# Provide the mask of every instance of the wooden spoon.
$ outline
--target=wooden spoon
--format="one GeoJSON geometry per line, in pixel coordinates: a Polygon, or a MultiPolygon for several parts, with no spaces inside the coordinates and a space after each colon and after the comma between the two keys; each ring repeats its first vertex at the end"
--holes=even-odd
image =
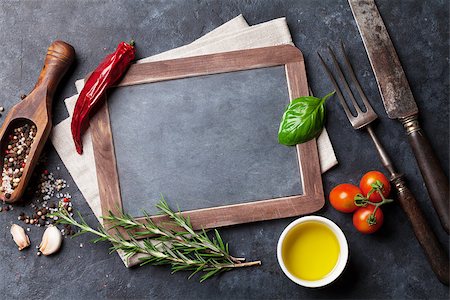
{"type": "MultiPolygon", "coordinates": [[[[36,126],[37,130],[28,155],[18,186],[12,192],[0,191],[0,200],[10,203],[18,201],[25,191],[27,184],[38,161],[42,150],[50,133],[52,127],[51,112],[53,96],[59,82],[71,65],[75,57],[75,52],[72,46],[62,41],[54,41],[48,49],[43,68],[36,84],[31,93],[23,100],[12,108],[9,112],[0,130],[1,169],[3,169],[3,164],[4,156],[7,150],[8,140],[13,133],[14,129],[27,124],[36,126]]],[[[0,175],[0,181],[4,179],[0,175]]]]}

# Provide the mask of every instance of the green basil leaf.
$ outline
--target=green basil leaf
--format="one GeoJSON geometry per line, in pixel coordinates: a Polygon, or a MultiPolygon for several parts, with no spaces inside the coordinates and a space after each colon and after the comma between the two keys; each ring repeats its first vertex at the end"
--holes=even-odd
{"type": "Polygon", "coordinates": [[[287,107],[283,115],[279,129],[278,138],[279,143],[284,145],[291,146],[309,141],[319,135],[324,125],[325,115],[325,101],[336,92],[333,91],[322,98],[322,99],[310,96],[301,97],[293,100],[287,107]]]}

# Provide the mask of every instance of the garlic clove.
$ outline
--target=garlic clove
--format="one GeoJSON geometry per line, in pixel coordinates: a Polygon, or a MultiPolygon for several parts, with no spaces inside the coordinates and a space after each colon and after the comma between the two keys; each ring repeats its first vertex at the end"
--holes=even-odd
{"type": "Polygon", "coordinates": [[[56,252],[60,249],[62,242],[62,235],[60,231],[56,226],[50,225],[44,232],[40,246],[39,244],[39,249],[42,254],[46,255],[50,255],[56,252]]]}
{"type": "Polygon", "coordinates": [[[17,244],[19,251],[29,246],[30,245],[30,241],[28,235],[27,235],[22,227],[16,224],[12,224],[10,231],[14,241],[17,244]]]}

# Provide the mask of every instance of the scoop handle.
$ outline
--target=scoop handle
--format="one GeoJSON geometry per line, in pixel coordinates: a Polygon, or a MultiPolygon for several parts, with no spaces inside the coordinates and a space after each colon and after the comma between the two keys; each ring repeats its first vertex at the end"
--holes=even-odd
{"type": "Polygon", "coordinates": [[[53,42],[48,48],[45,60],[44,65],[34,89],[37,89],[43,87],[47,88],[47,108],[51,110],[51,102],[54,94],[56,90],[57,86],[61,79],[70,67],[73,62],[75,58],[75,51],[73,47],[67,43],[59,40],[53,42]]]}

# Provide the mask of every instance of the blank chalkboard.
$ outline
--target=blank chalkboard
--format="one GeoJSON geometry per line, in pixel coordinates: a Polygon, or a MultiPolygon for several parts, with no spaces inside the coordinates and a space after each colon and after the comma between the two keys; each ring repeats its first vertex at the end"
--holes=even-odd
{"type": "Polygon", "coordinates": [[[108,97],[109,110],[121,190],[124,212],[139,216],[143,208],[153,214],[157,213],[155,206],[162,192],[168,201],[178,203],[181,210],[191,210],[246,202],[262,199],[269,199],[302,194],[301,179],[295,148],[281,145],[277,142],[277,133],[280,120],[289,99],[284,67],[273,67],[181,79],[148,84],[117,88],[108,97]]]}
{"type": "Polygon", "coordinates": [[[108,91],[107,102],[91,123],[102,207],[103,213],[116,207],[133,216],[141,216],[143,208],[152,215],[158,214],[155,206],[162,194],[173,207],[178,207],[190,216],[194,227],[206,228],[309,213],[323,206],[323,198],[317,152],[315,141],[292,147],[281,146],[277,141],[279,123],[284,110],[291,99],[307,93],[307,85],[301,53],[293,46],[279,46],[161,62],[133,65],[119,86],[108,91]]]}

